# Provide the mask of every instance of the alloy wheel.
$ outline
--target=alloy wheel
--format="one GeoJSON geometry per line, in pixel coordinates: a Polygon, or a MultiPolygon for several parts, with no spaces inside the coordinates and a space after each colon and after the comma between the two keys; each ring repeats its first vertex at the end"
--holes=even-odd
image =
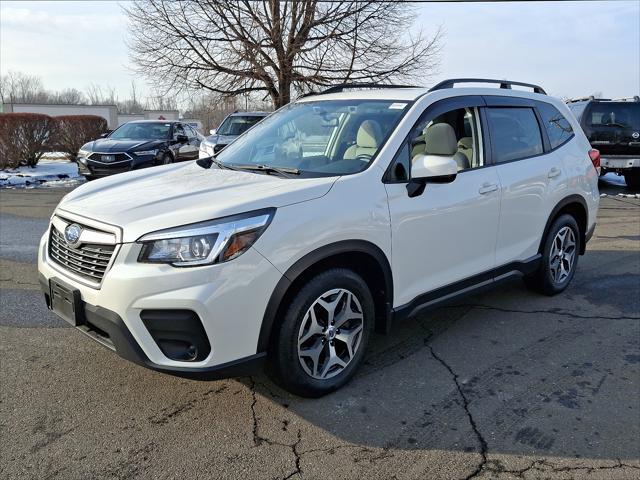
{"type": "Polygon", "coordinates": [[[557,284],[564,282],[571,272],[574,264],[576,249],[576,244],[574,232],[570,227],[565,226],[558,231],[554,238],[549,257],[549,266],[552,280],[557,284]]]}
{"type": "Polygon", "coordinates": [[[324,380],[339,374],[350,364],[357,352],[361,342],[364,325],[364,317],[361,305],[357,297],[348,290],[340,288],[327,291],[315,300],[307,311],[299,328],[298,341],[298,359],[305,372],[313,378],[324,380]]]}

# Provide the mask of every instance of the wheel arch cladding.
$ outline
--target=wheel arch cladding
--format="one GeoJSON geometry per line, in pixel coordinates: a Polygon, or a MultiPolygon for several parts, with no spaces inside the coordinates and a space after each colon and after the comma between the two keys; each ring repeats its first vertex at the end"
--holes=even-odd
{"type": "Polygon", "coordinates": [[[347,240],[326,245],[305,255],[290,267],[277,284],[267,305],[263,319],[258,340],[257,352],[267,351],[279,326],[278,318],[282,318],[284,310],[294,296],[309,279],[321,272],[333,268],[349,268],[359,274],[367,284],[374,299],[375,313],[375,331],[381,333],[387,333],[390,327],[393,296],[393,283],[391,269],[388,259],[381,249],[373,243],[362,240],[347,240]]]}
{"type": "Polygon", "coordinates": [[[588,213],[587,204],[584,198],[579,195],[570,195],[559,202],[554,208],[548,218],[539,246],[539,252],[542,253],[546,237],[551,227],[557,218],[564,214],[568,214],[574,217],[579,227],[580,241],[580,255],[584,254],[586,247],[586,236],[588,217],[588,213]]]}

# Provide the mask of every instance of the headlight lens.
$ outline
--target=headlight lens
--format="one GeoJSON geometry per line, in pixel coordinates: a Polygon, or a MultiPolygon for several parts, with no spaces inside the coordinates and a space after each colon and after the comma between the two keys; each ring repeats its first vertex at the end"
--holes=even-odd
{"type": "Polygon", "coordinates": [[[176,267],[182,267],[206,265],[225,262],[238,257],[253,245],[268,226],[275,212],[275,208],[271,208],[223,218],[212,221],[188,225],[147,234],[137,241],[143,245],[137,261],[144,263],[159,263],[170,264],[176,267]]]}
{"type": "Polygon", "coordinates": [[[153,150],[135,151],[134,153],[141,156],[144,155],[156,155],[158,151],[157,149],[151,149],[153,150]]]}
{"type": "Polygon", "coordinates": [[[85,158],[92,153],[91,151],[87,150],[80,149],[78,152],[78,157],[85,157],[85,158]]]}

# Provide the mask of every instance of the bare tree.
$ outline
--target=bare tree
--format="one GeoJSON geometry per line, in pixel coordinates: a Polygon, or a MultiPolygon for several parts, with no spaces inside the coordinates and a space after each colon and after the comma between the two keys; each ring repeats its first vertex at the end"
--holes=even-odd
{"type": "Polygon", "coordinates": [[[33,75],[29,75],[19,72],[9,71],[7,74],[0,77],[0,96],[3,103],[49,103],[49,94],[44,88],[40,77],[33,75]]]}
{"type": "Polygon", "coordinates": [[[420,32],[410,36],[415,7],[406,3],[371,1],[353,1],[325,2],[317,0],[267,0],[260,2],[245,0],[139,0],[123,7],[129,18],[131,56],[139,73],[143,75],[157,88],[167,92],[206,90],[234,97],[250,92],[265,92],[277,108],[291,101],[292,92],[305,93],[317,87],[342,82],[378,82],[422,80],[433,73],[437,64],[441,34],[439,30],[429,37],[420,32]]]}

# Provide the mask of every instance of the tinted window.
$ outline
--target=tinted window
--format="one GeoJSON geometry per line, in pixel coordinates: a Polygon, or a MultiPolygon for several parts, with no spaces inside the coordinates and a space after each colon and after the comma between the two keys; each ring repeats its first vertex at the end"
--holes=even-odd
{"type": "Polygon", "coordinates": [[[146,123],[142,122],[132,122],[124,124],[111,133],[110,138],[115,139],[138,139],[142,140],[157,139],[164,139],[169,138],[170,124],[166,124],[157,122],[150,122],[146,123]]]}
{"type": "Polygon", "coordinates": [[[640,129],[640,103],[624,103],[605,102],[601,103],[593,103],[587,115],[587,125],[594,127],[608,127],[629,128],[640,129]]]}
{"type": "Polygon", "coordinates": [[[183,126],[180,124],[176,124],[174,127],[173,138],[176,139],[178,135],[185,135],[185,132],[183,126]]]}
{"type": "Polygon", "coordinates": [[[542,140],[537,119],[532,108],[488,108],[487,112],[494,155],[496,163],[501,163],[513,160],[525,158],[541,154],[543,150],[542,140]]]}
{"type": "Polygon", "coordinates": [[[235,136],[240,135],[260,121],[264,117],[256,116],[240,116],[236,115],[227,117],[220,126],[216,134],[235,136]]]}
{"type": "Polygon", "coordinates": [[[573,134],[572,128],[569,122],[553,105],[539,101],[538,105],[538,109],[542,118],[542,121],[548,135],[550,143],[552,149],[564,144],[573,134]]]}
{"type": "Polygon", "coordinates": [[[571,111],[574,115],[579,122],[586,107],[586,104],[584,103],[577,104],[569,103],[568,106],[571,111]]]}

